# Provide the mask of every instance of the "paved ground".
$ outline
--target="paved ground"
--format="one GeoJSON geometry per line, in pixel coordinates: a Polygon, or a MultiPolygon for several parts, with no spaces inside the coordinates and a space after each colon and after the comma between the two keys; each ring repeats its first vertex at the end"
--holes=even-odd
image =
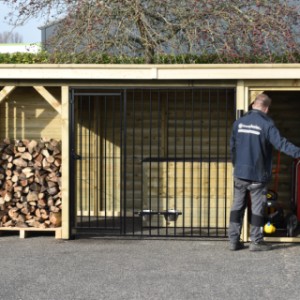
{"type": "Polygon", "coordinates": [[[87,300],[110,299],[166,299],[170,300],[179,299],[265,299],[300,299],[300,244],[276,244],[271,252],[253,253],[246,249],[234,252],[230,252],[226,241],[184,240],[151,240],[105,239],[82,239],[70,241],[64,241],[56,240],[52,237],[33,237],[23,240],[15,236],[4,236],[0,237],[0,299],[7,300],[44,300],[63,300],[74,299],[87,300]]]}

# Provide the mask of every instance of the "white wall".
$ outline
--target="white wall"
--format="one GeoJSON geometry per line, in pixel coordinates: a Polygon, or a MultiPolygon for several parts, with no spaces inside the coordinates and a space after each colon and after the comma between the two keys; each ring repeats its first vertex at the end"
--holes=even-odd
{"type": "Polygon", "coordinates": [[[41,46],[38,44],[0,44],[0,53],[14,53],[18,52],[33,53],[37,53],[41,50],[41,46]]]}

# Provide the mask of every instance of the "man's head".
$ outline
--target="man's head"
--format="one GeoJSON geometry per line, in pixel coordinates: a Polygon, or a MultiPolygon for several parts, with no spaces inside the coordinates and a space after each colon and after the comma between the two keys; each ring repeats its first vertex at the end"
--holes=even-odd
{"type": "Polygon", "coordinates": [[[268,113],[269,107],[271,104],[271,98],[265,94],[262,93],[257,96],[254,101],[252,107],[254,109],[260,110],[265,113],[268,113]]]}

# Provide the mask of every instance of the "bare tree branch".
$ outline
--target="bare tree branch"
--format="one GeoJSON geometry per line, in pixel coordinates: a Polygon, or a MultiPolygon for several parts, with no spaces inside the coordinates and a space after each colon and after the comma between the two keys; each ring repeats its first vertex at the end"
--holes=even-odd
{"type": "Polygon", "coordinates": [[[13,8],[9,20],[15,24],[21,24],[30,18],[40,16],[50,19],[55,16],[58,20],[56,33],[48,42],[52,50],[83,52],[91,52],[95,51],[121,55],[144,56],[147,62],[151,62],[156,54],[195,54],[212,53],[222,56],[233,56],[287,54],[291,56],[298,51],[300,41],[299,36],[299,6],[296,1],[288,0],[251,0],[247,1],[233,0],[163,0],[19,0],[2,0],[13,8]]]}

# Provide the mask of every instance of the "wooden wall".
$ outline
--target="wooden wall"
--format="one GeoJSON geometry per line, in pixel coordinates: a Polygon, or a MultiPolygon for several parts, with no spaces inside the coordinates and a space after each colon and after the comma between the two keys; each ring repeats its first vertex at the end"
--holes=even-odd
{"type": "MultiPolygon", "coordinates": [[[[10,93],[6,99],[1,102],[0,107],[0,138],[2,139],[6,138],[17,139],[38,139],[42,137],[46,137],[61,140],[61,119],[59,113],[35,90],[31,87],[18,87],[10,93]]],[[[61,98],[60,93],[60,88],[48,88],[49,91],[59,99],[61,98]]]]}
{"type": "MultiPolygon", "coordinates": [[[[172,209],[182,213],[179,217],[176,226],[181,227],[218,227],[225,228],[229,223],[229,218],[230,208],[233,198],[232,183],[232,163],[224,162],[163,162],[159,164],[153,163],[146,163],[143,165],[144,169],[143,196],[143,208],[161,212],[172,209]]],[[[152,222],[152,225],[167,226],[164,217],[160,217],[160,221],[152,222]]],[[[176,225],[170,222],[169,226],[176,225]]]]}
{"type": "Polygon", "coordinates": [[[75,113],[75,153],[81,157],[76,162],[76,184],[77,216],[119,216],[121,204],[121,155],[122,131],[123,120],[122,122],[121,102],[118,98],[113,97],[108,100],[102,97],[90,96],[92,97],[80,97],[76,98],[75,113]]]}

